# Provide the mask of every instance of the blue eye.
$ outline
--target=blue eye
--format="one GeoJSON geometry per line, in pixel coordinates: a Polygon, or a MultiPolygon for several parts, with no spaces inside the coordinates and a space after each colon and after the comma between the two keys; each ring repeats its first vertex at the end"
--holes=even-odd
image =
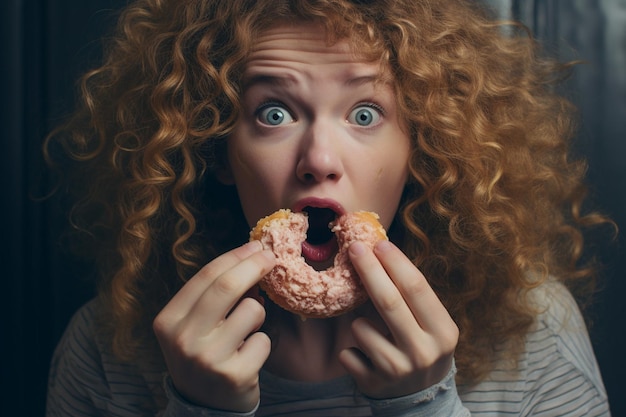
{"type": "Polygon", "coordinates": [[[293,119],[289,112],[281,106],[275,105],[268,105],[261,108],[258,113],[258,119],[261,123],[272,126],[277,126],[285,123],[289,123],[293,122],[293,119]]]}
{"type": "Polygon", "coordinates": [[[351,123],[366,127],[378,124],[381,118],[381,110],[377,108],[379,106],[371,105],[361,105],[352,110],[348,117],[348,121],[351,123]]]}

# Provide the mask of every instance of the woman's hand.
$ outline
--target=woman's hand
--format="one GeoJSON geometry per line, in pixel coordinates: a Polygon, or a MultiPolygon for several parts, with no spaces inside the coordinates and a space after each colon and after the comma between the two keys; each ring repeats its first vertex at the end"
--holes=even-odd
{"type": "Polygon", "coordinates": [[[172,299],[154,320],[153,327],[162,349],[169,372],[176,390],[187,400],[200,406],[240,412],[251,411],[259,400],[258,372],[270,353],[270,341],[267,335],[258,331],[265,319],[265,309],[255,298],[240,298],[274,267],[276,257],[269,251],[263,251],[260,242],[253,241],[222,255],[202,268],[172,299]]]}
{"type": "Polygon", "coordinates": [[[362,317],[355,320],[351,327],[357,347],[341,351],[340,361],[354,378],[360,390],[370,397],[379,399],[399,397],[421,391],[443,380],[451,368],[459,333],[458,328],[422,274],[396,246],[387,241],[380,241],[372,251],[360,242],[353,243],[349,250],[350,257],[383,323],[377,323],[362,317]]]}

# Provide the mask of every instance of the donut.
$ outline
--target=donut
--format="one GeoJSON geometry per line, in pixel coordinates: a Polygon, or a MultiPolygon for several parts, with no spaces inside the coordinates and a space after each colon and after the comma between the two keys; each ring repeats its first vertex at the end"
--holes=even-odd
{"type": "Polygon", "coordinates": [[[376,242],[387,239],[386,231],[378,221],[379,216],[374,212],[361,211],[343,214],[328,225],[337,238],[338,251],[330,268],[319,272],[307,264],[302,254],[302,244],[305,240],[308,227],[308,215],[303,212],[293,212],[287,209],[281,209],[261,219],[250,232],[250,240],[259,240],[265,249],[272,250],[277,260],[276,266],[260,280],[259,286],[276,305],[303,318],[327,318],[343,314],[357,307],[367,300],[367,293],[349,259],[347,251],[351,243],[358,240],[373,248],[376,242]]]}

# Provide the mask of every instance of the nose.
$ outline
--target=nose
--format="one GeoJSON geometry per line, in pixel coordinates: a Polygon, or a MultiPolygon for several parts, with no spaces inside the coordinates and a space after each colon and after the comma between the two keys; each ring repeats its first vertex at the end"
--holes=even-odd
{"type": "Polygon", "coordinates": [[[320,123],[313,123],[302,138],[296,170],[296,175],[301,182],[308,184],[319,183],[325,181],[337,181],[343,176],[344,170],[343,163],[341,157],[341,143],[338,132],[331,127],[320,123]]]}

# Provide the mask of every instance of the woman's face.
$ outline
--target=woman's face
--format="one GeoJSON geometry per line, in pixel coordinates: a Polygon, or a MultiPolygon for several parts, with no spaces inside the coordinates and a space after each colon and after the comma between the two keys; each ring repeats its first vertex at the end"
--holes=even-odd
{"type": "Polygon", "coordinates": [[[264,33],[258,39],[245,68],[242,95],[243,108],[228,142],[229,178],[236,185],[246,220],[251,227],[261,218],[280,208],[289,208],[295,211],[309,211],[311,227],[327,224],[334,215],[352,211],[363,210],[378,212],[382,224],[388,229],[396,212],[407,177],[410,142],[406,129],[401,125],[390,75],[384,72],[381,79],[381,64],[364,61],[355,57],[345,41],[328,47],[323,29],[317,25],[278,26],[264,33]],[[326,210],[310,210],[311,206],[326,210]]]}

